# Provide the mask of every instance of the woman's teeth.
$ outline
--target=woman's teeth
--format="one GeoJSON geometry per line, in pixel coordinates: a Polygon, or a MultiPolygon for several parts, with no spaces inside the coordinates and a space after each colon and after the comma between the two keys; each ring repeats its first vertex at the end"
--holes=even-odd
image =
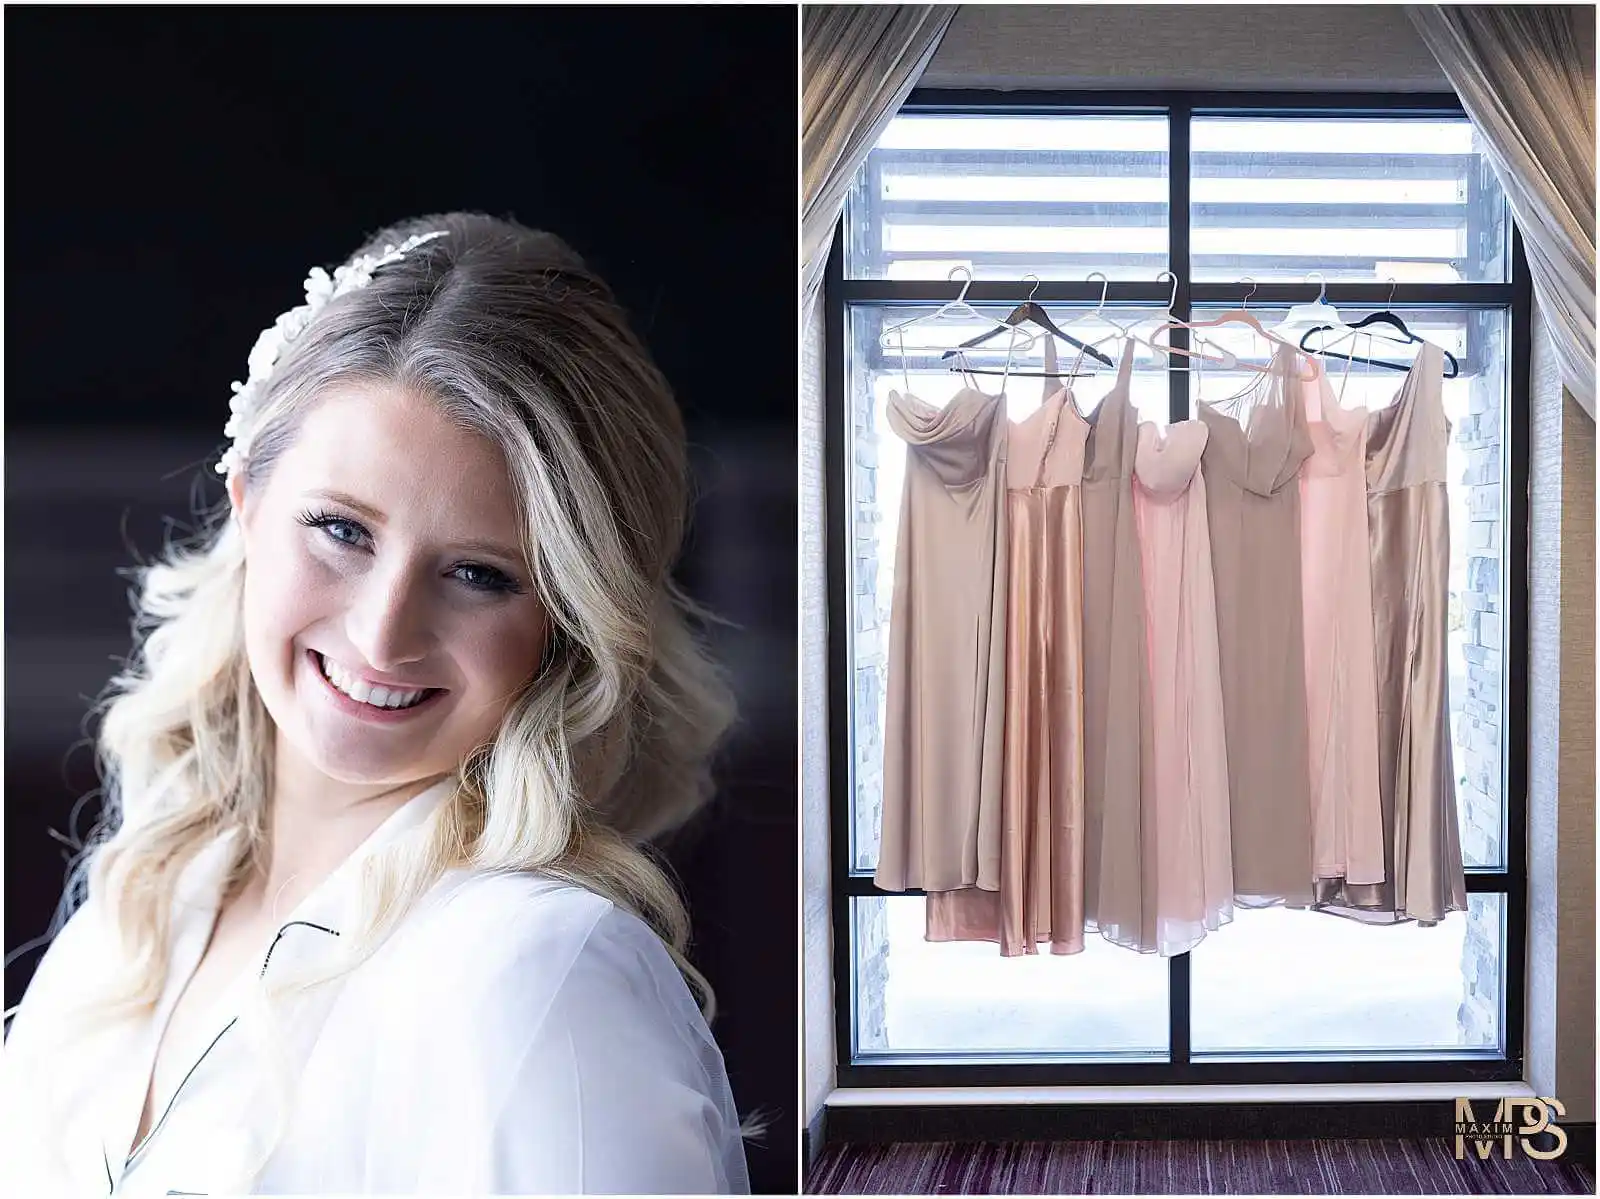
{"type": "Polygon", "coordinates": [[[371,686],[349,674],[335,662],[318,653],[317,659],[326,678],[338,690],[354,700],[379,708],[398,709],[412,706],[427,696],[432,689],[423,689],[402,691],[371,686]]]}

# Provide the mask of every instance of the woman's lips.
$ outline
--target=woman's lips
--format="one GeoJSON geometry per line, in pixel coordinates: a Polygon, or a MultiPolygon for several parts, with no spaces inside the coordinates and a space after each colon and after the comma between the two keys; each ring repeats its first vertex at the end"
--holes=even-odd
{"type": "Polygon", "coordinates": [[[401,708],[386,708],[359,701],[339,690],[328,678],[316,651],[306,650],[308,663],[326,695],[337,710],[354,718],[375,724],[390,725],[403,723],[435,706],[447,689],[430,689],[424,697],[410,706],[401,708]]]}

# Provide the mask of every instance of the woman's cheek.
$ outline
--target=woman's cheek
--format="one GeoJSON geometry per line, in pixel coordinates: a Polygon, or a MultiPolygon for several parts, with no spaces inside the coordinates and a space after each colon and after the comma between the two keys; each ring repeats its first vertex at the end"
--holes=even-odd
{"type": "Polygon", "coordinates": [[[342,607],[346,584],[341,575],[304,546],[291,546],[262,572],[259,599],[263,623],[285,641],[294,638],[316,624],[338,616],[342,607]]]}
{"type": "Polygon", "coordinates": [[[481,707],[500,710],[515,698],[536,671],[543,652],[545,621],[537,607],[495,614],[499,618],[486,621],[475,627],[459,630],[457,659],[460,669],[471,679],[481,707]]]}

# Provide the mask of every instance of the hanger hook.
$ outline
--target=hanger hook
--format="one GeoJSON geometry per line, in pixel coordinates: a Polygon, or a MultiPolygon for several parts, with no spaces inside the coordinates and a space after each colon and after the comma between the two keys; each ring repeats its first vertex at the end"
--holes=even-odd
{"type": "Polygon", "coordinates": [[[1033,286],[1028,295],[1025,302],[1032,302],[1037,292],[1042,284],[1040,277],[1031,273],[1024,276],[1024,281],[1033,280],[1033,286]]]}
{"type": "Polygon", "coordinates": [[[1259,285],[1253,277],[1249,276],[1243,276],[1242,279],[1249,282],[1251,285],[1242,302],[1242,308],[1247,310],[1249,300],[1255,293],[1259,285]]]}
{"type": "Polygon", "coordinates": [[[1091,282],[1098,278],[1102,283],[1102,293],[1095,310],[1095,316],[1102,312],[1108,299],[1109,287],[1109,279],[1103,272],[1094,271],[1089,273],[1086,280],[1091,282]]]}
{"type": "Polygon", "coordinates": [[[1320,271],[1312,271],[1307,274],[1305,280],[1308,284],[1314,278],[1318,280],[1320,284],[1319,293],[1314,303],[1318,304],[1322,304],[1326,303],[1327,286],[1326,276],[1320,271]]]}
{"type": "Polygon", "coordinates": [[[1165,278],[1171,279],[1171,290],[1167,307],[1169,317],[1174,312],[1178,287],[1178,278],[1175,273],[1169,270],[1163,270],[1158,276],[1158,282],[1165,278]]]}
{"type": "Polygon", "coordinates": [[[961,290],[953,302],[958,305],[964,303],[969,289],[974,279],[973,271],[968,264],[958,264],[948,272],[947,278],[953,282],[960,278],[962,283],[961,290]]]}
{"type": "Polygon", "coordinates": [[[1386,302],[1386,307],[1392,309],[1393,305],[1394,297],[1398,287],[1398,283],[1395,277],[1392,276],[1388,279],[1391,284],[1391,290],[1388,298],[1386,302]]]}

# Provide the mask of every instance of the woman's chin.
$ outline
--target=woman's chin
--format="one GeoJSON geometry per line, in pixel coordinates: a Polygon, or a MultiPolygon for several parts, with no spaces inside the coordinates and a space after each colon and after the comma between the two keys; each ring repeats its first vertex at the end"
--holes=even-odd
{"type": "Polygon", "coordinates": [[[290,738],[288,747],[296,764],[289,768],[297,773],[302,769],[312,778],[322,778],[343,786],[364,789],[389,789],[415,781],[439,777],[449,772],[449,768],[419,760],[414,753],[394,752],[397,748],[358,743],[366,738],[312,735],[290,738]]]}

